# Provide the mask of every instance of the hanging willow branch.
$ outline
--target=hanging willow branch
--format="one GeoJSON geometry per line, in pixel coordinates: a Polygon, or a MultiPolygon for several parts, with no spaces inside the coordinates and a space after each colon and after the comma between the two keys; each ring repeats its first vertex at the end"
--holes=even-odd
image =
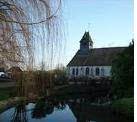
{"type": "MultiPolygon", "coordinates": [[[[59,4],[57,10],[51,15],[45,19],[37,22],[22,22],[11,20],[7,20],[5,17],[5,15],[0,13],[0,16],[4,16],[0,18],[1,20],[2,21],[11,23],[22,24],[29,25],[40,24],[50,20],[50,19],[54,19],[52,18],[56,17],[56,15],[59,10],[61,6],[61,0],[59,0],[59,4]],[[4,20],[2,19],[5,18],[4,20]]],[[[10,9],[0,9],[0,11],[4,11],[11,10],[12,12],[12,9],[8,8],[10,9]]],[[[12,6],[17,7],[15,5],[7,4],[5,5],[8,6],[12,6]]],[[[46,4],[45,4],[44,0],[39,0],[42,1],[46,6],[50,7],[46,4]]],[[[2,3],[1,1],[0,3],[2,3]]]]}
{"type": "MultiPolygon", "coordinates": [[[[53,50],[53,46],[57,42],[59,33],[59,29],[58,28],[60,24],[58,20],[60,19],[58,17],[60,12],[61,6],[61,0],[54,0],[56,1],[50,0],[1,0],[0,3],[0,59],[2,60],[0,63],[5,61],[6,65],[21,65],[24,67],[33,67],[34,63],[45,62],[44,60],[43,62],[45,55],[45,48],[48,49],[46,48],[53,50]],[[40,56],[39,61],[35,61],[35,57],[36,59],[38,55],[40,56]],[[21,60],[21,62],[17,63],[14,62],[14,60],[19,61],[21,60]],[[39,48],[39,50],[37,49],[36,44],[39,48]],[[40,54],[35,55],[37,51],[37,53],[40,52],[38,53],[40,54]],[[13,52],[15,53],[10,53],[8,52],[13,52]],[[24,62],[25,64],[21,63],[24,62]]],[[[51,51],[50,54],[52,53],[51,51]]]]}
{"type": "MultiPolygon", "coordinates": [[[[61,40],[62,36],[61,25],[62,27],[61,18],[61,0],[0,0],[0,67],[5,64],[8,68],[13,67],[19,67],[24,70],[26,71],[22,73],[20,73],[14,72],[13,75],[15,80],[20,82],[17,82],[17,91],[18,95],[25,96],[30,92],[27,91],[32,89],[31,88],[30,84],[35,84],[33,78],[34,76],[32,72],[33,70],[34,72],[34,68],[41,68],[41,70],[46,70],[46,67],[52,67],[53,60],[55,59],[58,47],[61,48],[61,40]]],[[[40,88],[45,90],[45,87],[48,85],[44,82],[49,82],[50,78],[44,75],[39,75],[38,73],[38,79],[37,83],[41,84],[40,83],[40,79],[42,84],[40,88]]],[[[49,87],[50,87],[52,83],[50,82],[48,86],[49,87]]]]}

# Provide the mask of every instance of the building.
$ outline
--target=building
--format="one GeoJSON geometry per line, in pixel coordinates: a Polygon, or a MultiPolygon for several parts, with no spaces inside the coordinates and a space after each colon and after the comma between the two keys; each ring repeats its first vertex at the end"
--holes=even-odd
{"type": "Polygon", "coordinates": [[[5,61],[0,61],[0,77],[4,75],[5,75],[5,73],[8,68],[8,66],[5,66],[7,65],[3,62],[5,61]]]}
{"type": "Polygon", "coordinates": [[[7,70],[7,73],[8,77],[13,78],[13,74],[16,74],[22,72],[21,68],[17,66],[14,66],[7,70]]]}
{"type": "Polygon", "coordinates": [[[98,48],[93,48],[93,42],[89,34],[89,32],[85,32],[85,33],[80,41],[80,48],[72,59],[68,64],[67,66],[68,74],[69,78],[76,77],[86,77],[95,78],[106,77],[110,77],[111,75],[111,71],[112,61],[116,58],[119,53],[123,51],[126,47],[116,47],[98,48]]]}
{"type": "Polygon", "coordinates": [[[0,72],[5,72],[8,68],[8,67],[5,63],[4,61],[0,61],[0,72]]]}

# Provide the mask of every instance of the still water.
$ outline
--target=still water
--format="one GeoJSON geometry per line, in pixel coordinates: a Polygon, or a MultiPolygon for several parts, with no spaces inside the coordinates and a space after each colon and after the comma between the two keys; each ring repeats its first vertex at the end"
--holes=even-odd
{"type": "Polygon", "coordinates": [[[101,97],[92,97],[84,95],[82,96],[78,96],[60,97],[54,97],[46,99],[42,99],[35,102],[37,103],[29,103],[27,104],[21,103],[18,105],[14,107],[7,110],[0,114],[0,122],[134,122],[131,119],[120,116],[114,114],[110,111],[109,107],[104,106],[104,102],[106,102],[107,98],[101,97]]]}

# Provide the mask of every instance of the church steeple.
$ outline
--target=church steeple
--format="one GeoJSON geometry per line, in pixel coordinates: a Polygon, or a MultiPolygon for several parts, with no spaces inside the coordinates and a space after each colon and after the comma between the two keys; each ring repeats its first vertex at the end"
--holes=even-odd
{"type": "Polygon", "coordinates": [[[80,50],[88,50],[93,48],[93,42],[90,36],[89,32],[85,32],[81,40],[80,41],[80,50]]]}

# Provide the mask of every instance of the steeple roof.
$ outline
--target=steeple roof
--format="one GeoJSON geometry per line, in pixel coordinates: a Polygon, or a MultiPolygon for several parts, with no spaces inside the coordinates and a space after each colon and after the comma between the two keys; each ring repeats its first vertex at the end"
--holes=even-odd
{"type": "Polygon", "coordinates": [[[82,41],[92,41],[91,37],[89,33],[90,32],[85,32],[81,40],[80,39],[80,43],[82,41]]]}

